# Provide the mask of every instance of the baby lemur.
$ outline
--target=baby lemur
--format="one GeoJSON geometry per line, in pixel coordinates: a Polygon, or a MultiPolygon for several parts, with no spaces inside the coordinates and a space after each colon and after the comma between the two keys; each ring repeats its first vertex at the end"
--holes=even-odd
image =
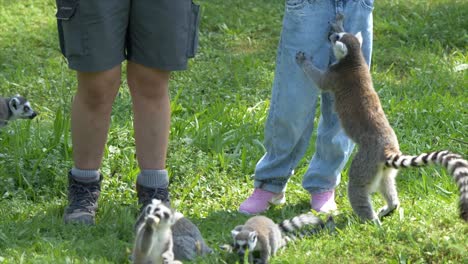
{"type": "Polygon", "coordinates": [[[369,68],[361,52],[362,37],[359,32],[355,35],[343,32],[343,17],[338,15],[336,23],[332,24],[332,31],[329,38],[337,62],[324,71],[315,67],[310,59],[306,57],[304,52],[298,52],[295,59],[307,76],[321,89],[331,91],[335,98],[335,109],[340,119],[342,126],[347,134],[358,146],[358,151],[352,161],[349,171],[348,197],[354,211],[362,220],[371,220],[380,224],[379,218],[387,215],[394,211],[399,205],[395,180],[399,168],[416,167],[434,163],[446,167],[458,185],[460,192],[460,215],[463,220],[468,221],[468,162],[459,155],[446,151],[440,151],[420,154],[415,156],[404,155],[400,152],[398,140],[384,113],[378,96],[373,86],[369,68]],[[370,194],[377,190],[382,194],[387,204],[376,214],[371,206],[370,194]]]}
{"type": "Polygon", "coordinates": [[[233,244],[232,249],[227,245],[223,245],[224,249],[235,251],[242,260],[247,250],[249,253],[249,262],[254,261],[253,254],[254,252],[258,251],[260,255],[260,259],[255,259],[255,263],[268,263],[269,257],[275,255],[276,251],[287,244],[288,240],[294,239],[294,233],[307,225],[314,227],[323,228],[324,224],[321,219],[315,216],[311,213],[307,213],[295,217],[290,220],[285,220],[279,224],[274,223],[270,218],[263,216],[255,216],[248,219],[244,225],[236,226],[231,232],[233,239],[233,244]]]}
{"type": "Polygon", "coordinates": [[[174,259],[173,243],[171,227],[181,215],[173,212],[172,210],[159,200],[153,199],[151,203],[146,206],[137,221],[137,230],[133,253],[133,262],[136,264],[178,264],[183,263],[174,259]]]}
{"type": "Polygon", "coordinates": [[[17,119],[33,119],[37,114],[32,108],[28,100],[20,95],[16,95],[11,97],[7,98],[0,97],[0,128],[1,128],[7,125],[9,121],[17,119]]]}

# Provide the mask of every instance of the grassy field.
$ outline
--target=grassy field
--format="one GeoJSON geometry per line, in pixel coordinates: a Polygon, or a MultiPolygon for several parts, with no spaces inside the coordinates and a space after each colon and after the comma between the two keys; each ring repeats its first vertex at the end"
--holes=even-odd
{"type": "MultiPolygon", "coordinates": [[[[138,169],[134,155],[131,104],[127,84],[123,81],[121,92],[116,101],[102,171],[105,176],[96,227],[67,226],[62,223],[62,214],[66,201],[66,175],[71,166],[70,117],[70,103],[76,87],[76,80],[59,51],[55,18],[55,0],[0,0],[0,94],[4,96],[19,93],[28,97],[40,115],[32,121],[14,122],[0,132],[0,263],[126,263],[132,246],[133,234],[132,227],[138,210],[134,185],[138,169]]],[[[170,172],[174,206],[197,224],[211,246],[216,249],[215,254],[195,263],[233,263],[233,258],[217,249],[219,244],[230,242],[230,230],[247,219],[236,211],[240,202],[251,193],[254,166],[265,151],[262,145],[264,124],[267,114],[284,1],[258,0],[199,0],[203,12],[200,30],[200,49],[189,70],[173,74],[171,89],[173,115],[167,168],[170,172]]],[[[460,0],[435,0],[395,1],[376,1],[374,13],[374,49],[372,70],[375,85],[389,119],[401,142],[401,150],[411,154],[447,148],[468,157],[468,70],[459,70],[461,65],[468,63],[468,2],[460,0]]],[[[400,212],[384,220],[382,229],[358,222],[349,205],[346,190],[347,170],[337,191],[337,200],[341,213],[337,218],[337,232],[330,234],[326,232],[291,244],[274,258],[272,263],[468,263],[468,226],[458,218],[458,190],[449,175],[442,168],[428,168],[401,171],[398,181],[402,206],[400,212]]],[[[273,208],[266,214],[278,221],[310,209],[308,195],[301,187],[301,178],[314,151],[314,139],[287,188],[288,204],[273,208]]],[[[377,194],[374,200],[377,208],[383,203],[377,194]]]]}

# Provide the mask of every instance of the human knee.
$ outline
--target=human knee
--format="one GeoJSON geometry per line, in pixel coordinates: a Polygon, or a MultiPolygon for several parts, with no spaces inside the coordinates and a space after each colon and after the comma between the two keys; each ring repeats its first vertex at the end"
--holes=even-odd
{"type": "Polygon", "coordinates": [[[141,99],[156,100],[167,97],[168,95],[168,85],[170,74],[171,72],[154,69],[150,69],[146,68],[143,70],[129,70],[128,79],[128,83],[133,97],[137,97],[141,99]]]}
{"type": "Polygon", "coordinates": [[[79,83],[78,87],[77,98],[85,105],[90,109],[96,110],[101,109],[107,109],[111,108],[112,104],[120,86],[120,74],[98,73],[97,74],[93,73],[79,73],[79,78],[78,76],[79,83]]]}

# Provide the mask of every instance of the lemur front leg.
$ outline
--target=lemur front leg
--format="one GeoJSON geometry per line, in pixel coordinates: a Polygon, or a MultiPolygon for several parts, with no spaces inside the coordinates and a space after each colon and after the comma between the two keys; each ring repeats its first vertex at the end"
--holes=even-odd
{"type": "Polygon", "coordinates": [[[297,64],[301,67],[304,72],[320,89],[324,89],[323,84],[324,77],[325,73],[313,65],[312,60],[306,57],[305,53],[301,51],[300,51],[296,53],[296,60],[297,64]]]}
{"type": "Polygon", "coordinates": [[[331,29],[330,34],[337,33],[345,32],[344,27],[344,14],[342,13],[338,13],[335,18],[335,21],[330,23],[331,29]]]}
{"type": "Polygon", "coordinates": [[[174,255],[172,250],[168,250],[162,254],[163,262],[165,264],[182,264],[182,262],[177,260],[174,260],[174,255]]]}

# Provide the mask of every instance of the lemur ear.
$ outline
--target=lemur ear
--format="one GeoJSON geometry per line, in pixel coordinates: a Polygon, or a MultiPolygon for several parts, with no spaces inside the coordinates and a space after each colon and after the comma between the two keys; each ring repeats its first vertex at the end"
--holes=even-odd
{"type": "Polygon", "coordinates": [[[231,232],[232,237],[235,238],[236,235],[237,237],[237,235],[243,227],[243,225],[239,225],[235,227],[231,232]]]}
{"type": "Polygon", "coordinates": [[[255,241],[257,237],[257,232],[255,231],[251,231],[253,232],[249,233],[249,240],[251,241],[255,241]]]}
{"type": "Polygon", "coordinates": [[[185,216],[181,213],[177,211],[173,211],[174,216],[174,220],[176,220],[173,222],[177,221],[185,216]]]}
{"type": "Polygon", "coordinates": [[[361,31],[359,31],[359,32],[355,34],[355,36],[358,40],[360,44],[361,48],[362,47],[363,39],[361,31]]]}
{"type": "Polygon", "coordinates": [[[16,98],[12,98],[10,101],[10,106],[16,110],[18,106],[19,102],[20,103],[18,99],[16,98]]]}

